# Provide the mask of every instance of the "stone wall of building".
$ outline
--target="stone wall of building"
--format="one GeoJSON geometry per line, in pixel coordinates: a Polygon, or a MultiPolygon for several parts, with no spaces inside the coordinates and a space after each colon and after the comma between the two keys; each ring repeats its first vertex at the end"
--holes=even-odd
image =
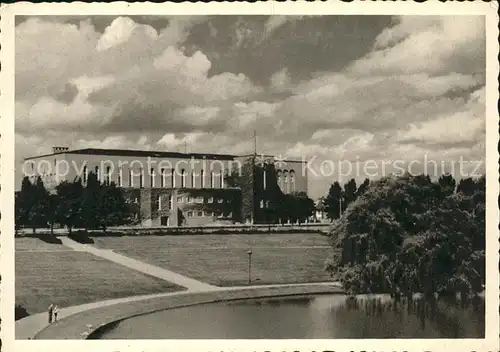
{"type": "Polygon", "coordinates": [[[67,152],[31,158],[27,162],[26,171],[42,174],[42,179],[49,189],[64,180],[71,181],[80,178],[84,183],[89,172],[97,172],[100,182],[113,182],[123,190],[135,222],[144,226],[199,226],[222,221],[229,222],[267,222],[267,213],[271,211],[273,201],[271,192],[267,189],[271,184],[277,185],[285,194],[297,192],[307,192],[307,170],[304,166],[305,161],[279,160],[272,157],[255,156],[199,155],[196,162],[183,156],[161,157],[160,153],[150,152],[151,156],[132,157],[126,155],[127,151],[123,151],[124,155],[103,155],[96,153],[73,153],[67,152]],[[237,186],[227,184],[225,174],[239,173],[244,180],[237,186]],[[256,165],[264,162],[274,164],[272,173],[257,171],[256,165]],[[175,166],[174,174],[169,166],[175,166]]]}
{"type": "Polygon", "coordinates": [[[219,222],[229,222],[231,223],[240,222],[241,194],[240,190],[232,188],[220,189],[174,189],[152,188],[145,188],[143,189],[124,189],[123,191],[128,203],[135,214],[135,217],[141,225],[146,227],[169,226],[201,226],[213,224],[219,222]]]}

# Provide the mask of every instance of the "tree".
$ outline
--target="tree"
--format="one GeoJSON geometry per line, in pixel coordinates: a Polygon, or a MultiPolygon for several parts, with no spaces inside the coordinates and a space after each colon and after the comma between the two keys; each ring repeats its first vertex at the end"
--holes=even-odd
{"type": "Polygon", "coordinates": [[[435,184],[425,175],[411,176],[406,174],[400,177],[386,177],[370,185],[363,195],[348,208],[345,215],[332,228],[330,234],[333,249],[327,269],[342,282],[346,291],[352,294],[366,292],[389,292],[396,298],[402,295],[410,298],[413,293],[421,292],[427,297],[432,297],[436,294],[447,295],[451,293],[459,292],[465,297],[473,296],[482,290],[485,277],[484,250],[485,246],[484,211],[484,198],[481,194],[484,189],[484,177],[473,182],[475,191],[468,196],[458,192],[442,198],[440,190],[442,186],[439,182],[435,184]],[[469,205],[475,203],[476,214],[469,205]]]}
{"type": "Polygon", "coordinates": [[[299,192],[291,194],[297,204],[296,206],[298,210],[296,216],[299,223],[303,223],[304,222],[313,215],[316,208],[313,200],[307,196],[306,192],[299,192]]]}
{"type": "Polygon", "coordinates": [[[116,187],[116,183],[112,182],[108,185],[101,185],[100,190],[100,198],[99,202],[101,215],[100,220],[100,224],[104,231],[110,226],[116,226],[126,224],[129,218],[129,207],[126,202],[125,198],[121,189],[116,187]]]}
{"type": "Polygon", "coordinates": [[[356,182],[354,178],[353,178],[347,182],[344,186],[344,201],[342,205],[342,211],[343,211],[356,199],[357,195],[357,187],[356,182]]]}
{"type": "Polygon", "coordinates": [[[367,189],[370,183],[370,180],[367,178],[365,178],[364,182],[359,186],[356,192],[356,198],[357,198],[364,194],[364,193],[367,189]]]}
{"type": "Polygon", "coordinates": [[[30,213],[34,203],[35,202],[33,188],[33,184],[30,182],[29,177],[25,176],[22,181],[21,190],[16,194],[15,201],[16,226],[21,227],[29,225],[30,213]]]}
{"type": "Polygon", "coordinates": [[[438,180],[439,186],[440,184],[440,190],[443,198],[450,196],[455,192],[456,185],[456,181],[452,175],[450,174],[445,174],[441,176],[440,176],[438,180]]]}
{"type": "Polygon", "coordinates": [[[49,206],[49,195],[40,176],[38,176],[36,180],[34,185],[30,188],[30,192],[32,192],[32,196],[31,199],[32,201],[29,213],[29,222],[35,234],[36,228],[40,227],[44,227],[47,225],[49,206]]]}
{"type": "Polygon", "coordinates": [[[104,216],[102,206],[101,185],[97,178],[97,174],[90,172],[87,178],[87,182],[85,188],[83,189],[82,206],[82,216],[86,229],[96,229],[102,226],[103,218],[104,216]]]}
{"type": "Polygon", "coordinates": [[[469,177],[470,178],[461,179],[459,183],[458,182],[457,191],[459,193],[461,193],[467,196],[471,196],[474,192],[476,188],[476,185],[473,179],[469,177]]]}
{"type": "Polygon", "coordinates": [[[331,220],[339,218],[341,210],[340,208],[343,195],[342,188],[337,180],[334,184],[332,184],[327,195],[325,199],[327,217],[331,220]]]}
{"type": "Polygon", "coordinates": [[[53,232],[54,226],[57,220],[57,216],[58,198],[57,194],[53,193],[49,193],[48,195],[47,216],[47,220],[50,227],[50,232],[53,236],[53,232]]]}
{"type": "Polygon", "coordinates": [[[82,226],[84,220],[82,215],[83,192],[83,188],[79,179],[72,182],[64,181],[56,186],[57,198],[55,217],[58,223],[68,228],[70,235],[73,228],[82,226]]]}

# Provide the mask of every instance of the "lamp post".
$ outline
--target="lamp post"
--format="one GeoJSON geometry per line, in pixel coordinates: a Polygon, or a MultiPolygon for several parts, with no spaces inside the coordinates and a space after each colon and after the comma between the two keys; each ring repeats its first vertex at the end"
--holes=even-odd
{"type": "Polygon", "coordinates": [[[247,253],[248,255],[248,284],[252,283],[251,282],[251,259],[252,251],[250,250],[249,249],[247,253]]]}

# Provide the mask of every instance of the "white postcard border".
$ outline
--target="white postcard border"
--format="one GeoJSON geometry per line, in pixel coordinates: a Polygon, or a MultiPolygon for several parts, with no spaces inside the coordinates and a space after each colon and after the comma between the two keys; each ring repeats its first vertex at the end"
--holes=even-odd
{"type": "Polygon", "coordinates": [[[89,350],[108,351],[167,351],[180,350],[211,351],[414,351],[499,351],[499,251],[498,166],[498,113],[496,104],[498,100],[498,29],[497,2],[487,3],[479,1],[465,2],[430,0],[424,3],[404,1],[390,2],[357,1],[350,3],[335,1],[310,3],[302,2],[279,3],[275,2],[259,3],[175,3],[166,4],[144,3],[55,3],[35,4],[22,2],[1,7],[0,55],[2,70],[0,74],[1,130],[0,146],[1,160],[0,172],[1,178],[1,272],[2,276],[0,310],[2,321],[1,335],[4,349],[8,351],[20,350],[27,351],[52,351],[60,349],[76,352],[89,350]],[[486,121],[487,227],[487,243],[486,248],[487,266],[486,307],[486,339],[416,339],[358,340],[147,340],[99,341],[14,341],[14,235],[14,82],[14,15],[82,15],[86,14],[130,15],[165,14],[173,15],[200,14],[319,14],[388,14],[485,15],[487,35],[486,121]]]}

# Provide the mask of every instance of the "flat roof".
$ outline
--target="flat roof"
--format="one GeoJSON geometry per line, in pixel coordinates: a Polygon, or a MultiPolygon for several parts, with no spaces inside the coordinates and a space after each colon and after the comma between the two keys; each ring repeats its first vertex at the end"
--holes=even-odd
{"type": "MultiPolygon", "coordinates": [[[[67,154],[92,155],[120,156],[133,157],[148,157],[169,158],[192,159],[223,160],[233,160],[236,158],[256,156],[253,154],[239,155],[208,153],[184,153],[178,152],[156,151],[135,150],[119,149],[89,148],[83,148],[85,149],[63,150],[53,153],[29,157],[28,157],[23,160],[29,160],[56,155],[67,154]]],[[[283,162],[293,162],[302,163],[307,161],[301,160],[296,160],[284,158],[283,162]]],[[[275,156],[269,155],[257,154],[256,157],[273,158],[278,158],[275,156]]]]}
{"type": "Polygon", "coordinates": [[[29,160],[44,157],[55,155],[66,154],[95,155],[120,156],[135,157],[148,157],[171,158],[208,159],[215,160],[234,160],[234,155],[222,154],[198,153],[183,153],[177,152],[155,151],[134,150],[118,149],[87,148],[84,149],[68,150],[37,156],[25,158],[25,160],[29,160]]]}
{"type": "MultiPolygon", "coordinates": [[[[235,158],[254,157],[256,156],[258,158],[269,158],[278,159],[278,156],[274,155],[262,154],[256,154],[258,155],[252,154],[246,154],[244,155],[239,155],[235,156],[235,158]]],[[[307,163],[307,160],[300,160],[293,158],[289,158],[285,156],[283,156],[283,160],[281,160],[285,163],[288,162],[303,163],[307,163]]]]}

